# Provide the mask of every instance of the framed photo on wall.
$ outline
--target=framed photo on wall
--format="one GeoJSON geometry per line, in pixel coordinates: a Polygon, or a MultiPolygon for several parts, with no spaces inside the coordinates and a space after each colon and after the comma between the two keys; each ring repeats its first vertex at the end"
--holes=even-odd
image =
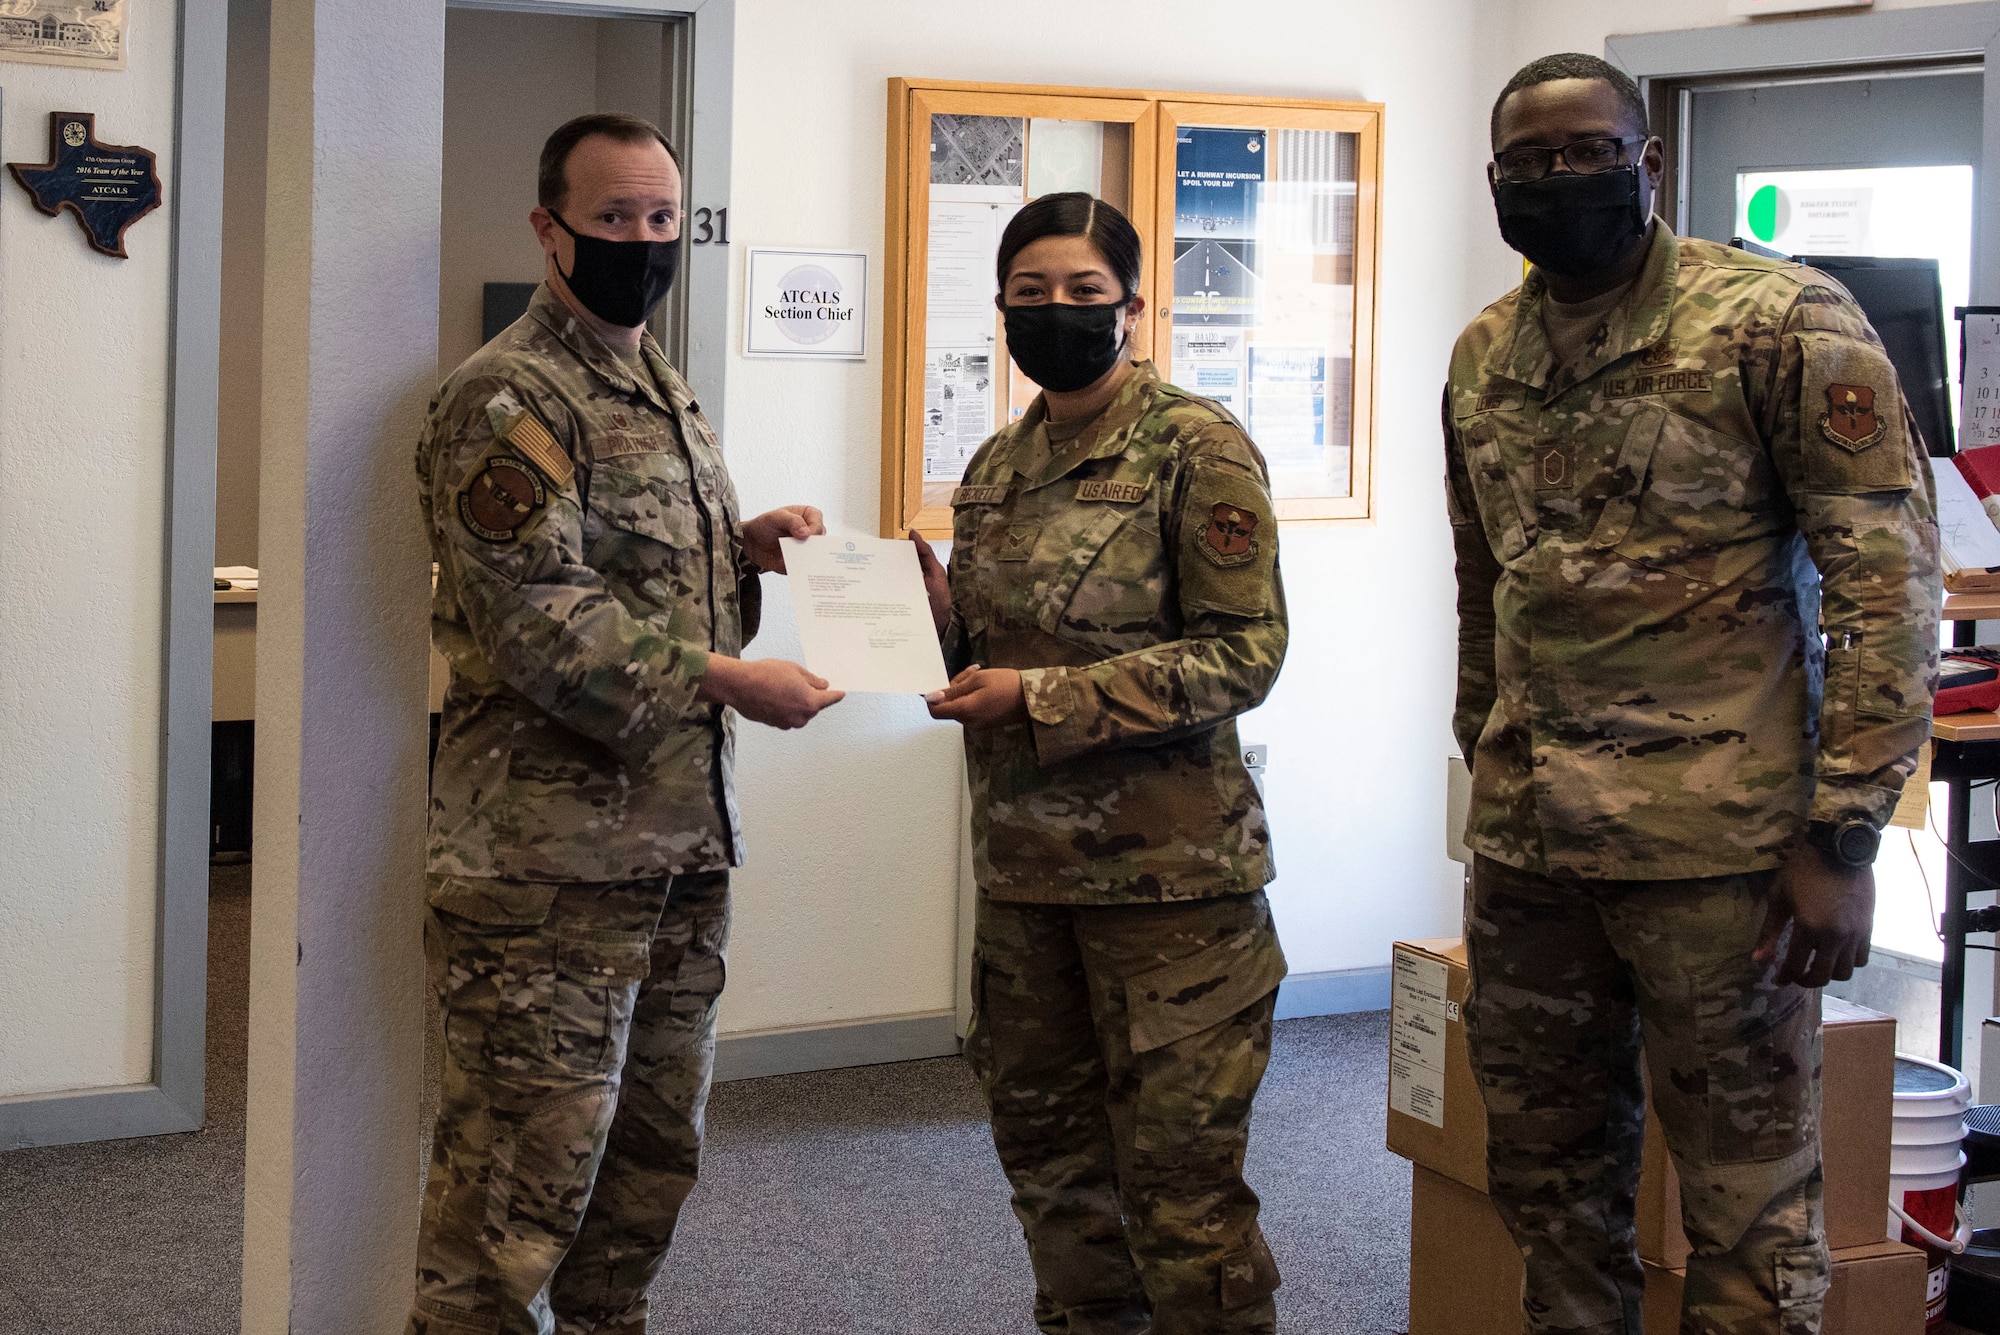
{"type": "Polygon", "coordinates": [[[1025,411],[1037,392],[1007,358],[993,263],[1001,231],[1024,202],[1055,190],[1087,190],[1122,209],[1139,232],[1147,257],[1135,353],[1154,361],[1163,377],[1215,401],[1239,419],[1268,459],[1281,522],[1334,522],[1372,519],[1376,296],[1382,108],[1377,104],[1265,99],[1207,94],[890,81],[883,532],[950,535],[949,495],[981,442],[1025,411]]]}

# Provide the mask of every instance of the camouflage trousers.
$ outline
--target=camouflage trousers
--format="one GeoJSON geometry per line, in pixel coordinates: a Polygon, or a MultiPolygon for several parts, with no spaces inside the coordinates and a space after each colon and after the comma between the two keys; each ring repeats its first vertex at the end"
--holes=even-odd
{"type": "Polygon", "coordinates": [[[439,1108],[422,1214],[412,1335],[645,1335],[648,1289],[664,1260],[681,1206],[696,1182],[729,922],[728,873],[720,872],[619,883],[549,885],[433,878],[426,941],[431,981],[444,1017],[444,1046],[439,1108]]]}
{"type": "Polygon", "coordinates": [[[1817,993],[1776,983],[1750,956],[1763,921],[1772,872],[1698,880],[1613,882],[1552,878],[1480,858],[1475,863],[1467,935],[1471,980],[1466,1022],[1471,1058],[1487,1107],[1489,1191],[1526,1259],[1524,1303],[1529,1331],[1639,1335],[1643,1274],[1635,1249],[1635,1205],[1648,1087],[1680,1179],[1683,1224],[1692,1247],[1683,1298],[1682,1335],[1816,1335],[1831,1268],[1822,1222],[1819,1135],[1820,1024],[1817,993]]]}
{"type": "Polygon", "coordinates": [[[1042,1331],[1072,1335],[1261,1335],[1275,1330],[1276,1267],[1256,1221],[1260,1201],[1242,1177],[1252,1103],[1269,1059],[1275,990],[1286,969],[1264,894],[1192,902],[1080,907],[977,901],[973,1015],[965,1048],[990,1108],[996,1150],[1010,1182],[1036,1280],[1035,1318],[1042,1331]]]}

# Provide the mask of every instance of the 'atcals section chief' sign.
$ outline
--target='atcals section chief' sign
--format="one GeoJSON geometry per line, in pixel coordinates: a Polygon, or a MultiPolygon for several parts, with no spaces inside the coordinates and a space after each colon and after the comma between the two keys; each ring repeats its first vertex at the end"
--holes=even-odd
{"type": "Polygon", "coordinates": [[[749,251],[744,351],[746,355],[847,359],[863,359],[866,354],[867,255],[829,251],[753,248],[749,251]]]}

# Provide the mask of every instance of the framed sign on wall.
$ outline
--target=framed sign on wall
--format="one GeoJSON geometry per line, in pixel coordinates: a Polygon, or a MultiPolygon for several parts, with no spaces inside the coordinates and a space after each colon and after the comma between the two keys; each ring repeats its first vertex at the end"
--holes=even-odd
{"type": "Polygon", "coordinates": [[[1153,360],[1163,377],[1217,402],[1241,421],[1269,461],[1281,521],[1364,521],[1372,517],[1376,297],[1382,109],[1379,104],[1115,90],[890,80],[882,532],[950,535],[949,496],[981,441],[1025,412],[1037,392],[1007,358],[994,263],[1000,234],[1015,211],[1043,193],[1082,189],[1115,205],[1129,216],[1147,251],[1135,355],[1153,360]]]}
{"type": "Polygon", "coordinates": [[[865,359],[866,353],[867,256],[863,253],[752,247],[747,263],[744,355],[833,359],[865,359]]]}

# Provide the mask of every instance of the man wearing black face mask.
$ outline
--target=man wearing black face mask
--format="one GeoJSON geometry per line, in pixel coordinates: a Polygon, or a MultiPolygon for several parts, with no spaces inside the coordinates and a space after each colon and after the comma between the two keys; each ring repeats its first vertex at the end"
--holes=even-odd
{"type": "Polygon", "coordinates": [[[445,1038],[438,1118],[422,1219],[412,1334],[638,1332],[681,1205],[695,1184],[729,919],[728,872],[743,856],[732,781],[733,711],[773,727],[798,728],[842,696],[796,663],[738,657],[758,626],[759,572],[783,570],[779,539],[823,532],[819,511],[795,505],[742,522],[717,441],[689,390],[643,327],[676,275],[682,212],[679,164],[658,129],[635,117],[595,114],[562,125],[543,148],[534,223],[547,274],[526,315],[457,369],[436,396],[417,456],[420,499],[438,566],[432,637],[453,668],[430,791],[426,948],[445,1038]]]}
{"type": "Polygon", "coordinates": [[[1674,235],[1650,210],[1663,161],[1632,80],[1594,57],[1559,54],[1522,69],[1495,102],[1489,183],[1503,237],[1534,266],[1519,289],[1487,309],[1458,340],[1443,404],[1448,504],[1457,554],[1460,628],[1456,736],[1471,768],[1468,1040],[1487,1110],[1489,1192],[1526,1258],[1525,1314],[1531,1331],[1635,1335],[1644,1280],[1634,1247],[1634,1202],[1648,1086],[1679,1176],[1689,1258],[1682,1329],[1721,1335],[1814,1335],[1828,1281],[1818,1141],[1819,987],[1868,961],[1875,845],[1927,735],[1941,588],[1929,466],[1881,343],[1845,290],[1813,270],[1674,235]]]}

